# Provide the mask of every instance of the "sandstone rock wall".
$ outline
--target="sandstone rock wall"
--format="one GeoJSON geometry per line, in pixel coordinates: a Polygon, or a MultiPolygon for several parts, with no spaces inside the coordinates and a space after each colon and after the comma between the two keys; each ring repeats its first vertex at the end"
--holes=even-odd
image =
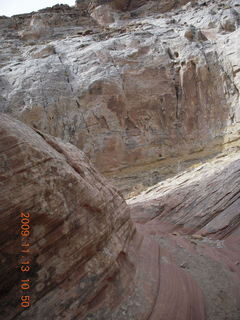
{"type": "Polygon", "coordinates": [[[129,1],[90,1],[81,0],[73,7],[59,5],[34,13],[11,17],[0,17],[0,197],[2,222],[0,226],[1,266],[0,279],[2,286],[0,292],[1,316],[6,320],[61,320],[146,320],[239,320],[240,308],[240,276],[239,147],[240,119],[239,96],[240,83],[239,0],[227,1],[129,1]],[[19,285],[23,276],[19,269],[21,263],[20,212],[31,213],[31,249],[29,257],[31,264],[31,308],[25,311],[19,307],[19,299],[22,294],[19,285]],[[88,157],[94,162],[95,166],[127,196],[133,191],[137,193],[148,185],[156,185],[129,200],[127,205],[122,197],[90,163],[88,157]],[[163,182],[158,182],[173,174],[175,176],[163,182]]]}
{"type": "Polygon", "coordinates": [[[134,274],[134,266],[127,264],[126,251],[130,239],[134,230],[126,204],[122,198],[91,165],[85,155],[73,145],[65,144],[59,140],[31,129],[21,123],[1,114],[0,119],[0,130],[1,192],[0,196],[1,210],[1,296],[1,317],[7,319],[73,319],[77,317],[81,318],[95,306],[96,297],[102,293],[109,309],[113,303],[120,302],[122,297],[126,294],[134,274]],[[29,254],[22,253],[22,244],[26,240],[21,234],[21,212],[30,214],[30,234],[27,241],[31,245],[29,254]],[[31,307],[25,311],[20,305],[20,298],[26,291],[20,290],[21,280],[30,278],[31,286],[27,293],[31,296],[31,307]],[[30,261],[30,272],[20,272],[21,262],[30,261]]]}
{"type": "MultiPolygon", "coordinates": [[[[170,230],[176,230],[183,233],[192,234],[196,233],[201,235],[219,239],[225,238],[233,233],[238,234],[240,225],[239,186],[239,178],[240,154],[239,152],[220,157],[198,167],[179,174],[146,190],[138,196],[134,197],[128,201],[136,215],[136,220],[144,224],[147,220],[153,225],[160,221],[170,230]]],[[[134,212],[131,216],[135,217],[134,212]]]]}
{"type": "MultiPolygon", "coordinates": [[[[29,36],[25,23],[20,24],[17,31],[7,28],[13,19],[3,19],[3,24],[8,32],[3,34],[2,65],[0,77],[1,95],[0,99],[1,111],[9,113],[36,128],[71,142],[86,153],[101,172],[114,176],[120,175],[122,170],[130,170],[137,166],[139,176],[143,171],[143,167],[149,164],[155,164],[156,174],[146,185],[162,177],[158,169],[164,159],[189,155],[204,151],[206,155],[210,155],[216,146],[219,153],[224,145],[239,138],[239,68],[239,7],[237,2],[209,1],[190,2],[186,5],[164,13],[160,13],[159,3],[151,1],[133,11],[116,13],[110,27],[104,29],[88,16],[76,18],[83,10],[70,8],[56,11],[64,11],[63,28],[48,18],[50,31],[36,40],[29,36]]],[[[128,186],[129,180],[134,180],[134,175],[126,173],[122,178],[128,186]]],[[[53,14],[52,10],[42,13],[46,15],[53,14]]]]}
{"type": "Polygon", "coordinates": [[[64,319],[128,320],[159,319],[159,315],[169,314],[168,319],[175,320],[170,297],[174,290],[179,296],[175,303],[181,310],[180,320],[190,320],[188,309],[191,309],[195,320],[204,320],[204,309],[201,291],[194,280],[173,263],[168,267],[161,263],[162,254],[159,244],[146,235],[136,232],[129,215],[129,209],[123,199],[92,166],[84,154],[71,144],[66,144],[58,139],[34,130],[21,123],[5,115],[1,115],[0,120],[1,192],[0,196],[2,221],[1,228],[1,292],[0,296],[1,314],[6,320],[15,319],[57,320],[64,319]],[[30,214],[30,234],[27,238],[20,235],[20,213],[30,214]],[[24,309],[20,307],[20,298],[23,294],[31,296],[31,308],[24,309]],[[20,287],[22,279],[30,279],[30,289],[22,291],[20,287]],[[28,253],[23,256],[22,249],[26,241],[30,244],[28,253]],[[173,278],[177,275],[176,281],[172,287],[165,280],[173,278]],[[29,271],[20,271],[21,266],[25,266],[28,258],[29,271]],[[182,295],[182,287],[186,288],[182,295]]]}
{"type": "Polygon", "coordinates": [[[0,267],[1,285],[0,295],[1,315],[6,320],[54,319],[111,320],[167,320],[238,320],[240,308],[239,301],[240,270],[239,265],[239,153],[216,160],[212,163],[169,180],[148,190],[129,202],[134,223],[130,220],[129,209],[124,200],[93,167],[85,155],[73,145],[64,143],[59,139],[30,128],[24,124],[5,115],[0,115],[0,195],[2,224],[0,229],[1,263],[0,267]],[[20,212],[30,213],[29,253],[22,256],[22,245],[27,239],[20,237],[20,212]],[[25,310],[20,307],[20,298],[24,293],[31,296],[31,307],[25,310]],[[20,290],[21,279],[30,279],[30,290],[20,290]],[[20,271],[20,267],[26,265],[26,258],[29,262],[30,270],[26,272],[20,271]]]}
{"type": "MultiPolygon", "coordinates": [[[[240,312],[240,290],[240,262],[240,230],[239,181],[240,155],[239,151],[220,156],[194,169],[188,170],[155,185],[128,201],[131,208],[131,215],[137,227],[138,232],[148,235],[161,246],[161,253],[164,249],[173,254],[175,263],[195,279],[203,294],[204,300],[205,318],[213,320],[225,319],[238,320],[240,312]],[[221,303],[216,302],[221,300],[221,303]]],[[[170,259],[166,258],[167,267],[170,268],[170,259]]],[[[177,280],[173,278],[172,283],[176,284],[177,280]]]]}

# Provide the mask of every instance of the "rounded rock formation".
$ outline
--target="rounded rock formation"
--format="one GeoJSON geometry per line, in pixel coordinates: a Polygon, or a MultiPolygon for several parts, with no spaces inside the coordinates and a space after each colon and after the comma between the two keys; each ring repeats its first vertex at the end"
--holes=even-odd
{"type": "Polygon", "coordinates": [[[130,283],[135,270],[130,264],[124,272],[127,264],[126,248],[134,230],[125,201],[96,171],[82,152],[72,145],[63,143],[59,140],[31,129],[20,122],[4,115],[0,115],[0,126],[1,192],[0,196],[2,221],[1,228],[1,296],[1,316],[5,319],[73,319],[77,317],[81,318],[92,309],[98,296],[103,295],[109,306],[125,295],[126,282],[130,283]],[[20,297],[28,294],[31,298],[31,307],[25,310],[20,305],[20,297]],[[27,216],[30,221],[30,236],[26,235],[21,228],[21,221],[25,221],[27,216]],[[31,281],[30,290],[21,290],[21,281],[27,278],[31,281]],[[27,260],[30,267],[29,271],[22,271],[27,260]],[[29,253],[24,253],[24,248],[29,248],[29,253]],[[122,292],[117,292],[120,285],[122,292]]]}

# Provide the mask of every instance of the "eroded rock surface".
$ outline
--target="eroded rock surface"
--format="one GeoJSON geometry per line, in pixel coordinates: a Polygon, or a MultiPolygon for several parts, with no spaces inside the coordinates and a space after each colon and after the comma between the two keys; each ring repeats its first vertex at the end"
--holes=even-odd
{"type": "Polygon", "coordinates": [[[50,136],[34,131],[21,123],[1,114],[0,119],[0,133],[1,189],[0,196],[2,225],[1,232],[1,317],[8,319],[68,319],[83,318],[86,313],[93,309],[99,296],[105,298],[108,309],[127,294],[128,287],[126,283],[131,283],[134,272],[134,266],[129,263],[126,257],[126,248],[134,230],[125,201],[115,190],[110,187],[104,178],[99,175],[82,152],[72,145],[64,143],[50,136]],[[31,217],[30,253],[25,259],[21,257],[21,241],[20,212],[30,213],[31,217]],[[24,293],[20,288],[21,280],[27,277],[31,279],[30,295],[31,299],[31,308],[27,311],[20,307],[20,298],[24,293]],[[22,261],[30,260],[31,272],[23,272],[19,271],[22,261]]]}
{"type": "Polygon", "coordinates": [[[155,320],[161,318],[171,320],[204,320],[204,305],[201,291],[194,280],[172,261],[166,266],[164,258],[172,259],[169,253],[147,234],[136,231],[129,214],[129,210],[124,200],[91,165],[83,153],[71,144],[65,144],[58,139],[34,130],[21,123],[5,115],[0,115],[1,191],[0,195],[2,224],[1,231],[1,314],[6,320],[15,319],[44,319],[49,320],[53,319],[140,320],[148,319],[155,320]],[[20,212],[30,213],[31,219],[30,252],[28,256],[31,269],[23,274],[19,269],[26,258],[21,259],[20,212]],[[31,307],[25,311],[19,305],[20,298],[23,293],[20,287],[22,278],[31,278],[31,307]],[[180,312],[176,319],[176,311],[180,312]]]}
{"type": "MultiPolygon", "coordinates": [[[[128,193],[138,184],[144,187],[155,183],[164,178],[160,169],[164,159],[176,159],[173,171],[177,172],[179,157],[184,159],[192,155],[196,158],[201,158],[200,151],[204,152],[206,156],[211,156],[215,147],[219,153],[226,141],[231,142],[239,138],[239,85],[239,4],[233,1],[205,1],[181,2],[177,8],[173,6],[174,1],[142,1],[123,10],[115,8],[117,1],[103,1],[94,5],[92,12],[86,1],[79,1],[76,7],[57,6],[28,15],[1,18],[2,34],[0,85],[1,89],[0,106],[2,111],[11,114],[34,127],[72,143],[84,151],[102,173],[114,178],[117,186],[128,193]],[[41,30],[38,40],[28,38],[29,33],[41,30]],[[145,176],[149,164],[153,164],[153,169],[145,176]],[[40,27],[41,23],[49,29],[44,31],[40,27]],[[168,9],[162,10],[163,5],[169,5],[168,9]],[[51,48],[50,54],[43,54],[51,48]],[[141,183],[137,180],[141,175],[141,183]],[[27,38],[21,38],[25,33],[27,38]]],[[[173,173],[166,168],[166,174],[173,173]]]]}
{"type": "Polygon", "coordinates": [[[129,200],[129,202],[137,213],[138,220],[140,221],[139,211],[148,220],[152,220],[152,224],[159,219],[163,222],[169,223],[174,229],[179,229],[188,234],[200,233],[204,236],[209,236],[221,239],[233,233],[235,229],[240,228],[240,176],[239,172],[240,166],[240,153],[238,153],[222,156],[205,164],[198,166],[194,169],[181,173],[177,176],[166,180],[145,191],[139,195],[129,200]]]}
{"type": "Polygon", "coordinates": [[[217,158],[208,163],[182,173],[156,185],[138,195],[127,202],[131,207],[132,217],[140,233],[150,235],[153,240],[158,242],[161,246],[171,252],[177,264],[196,280],[203,293],[206,315],[206,319],[216,320],[223,319],[238,320],[240,312],[240,202],[240,152],[217,158]]]}
{"type": "Polygon", "coordinates": [[[1,227],[1,302],[3,319],[70,320],[240,320],[240,253],[239,150],[240,118],[239,97],[240,83],[239,0],[227,1],[159,1],[77,0],[75,8],[60,4],[34,13],[11,17],[0,17],[1,35],[0,60],[0,190],[1,213],[4,223],[1,227]],[[19,261],[19,215],[20,211],[30,211],[32,218],[31,250],[32,308],[24,312],[19,306],[21,273],[15,271],[19,261]],[[129,200],[130,211],[122,196],[90,165],[87,155],[93,163],[129,200]],[[153,187],[133,197],[149,185],[153,187]],[[6,113],[22,121],[13,120],[6,113]]]}

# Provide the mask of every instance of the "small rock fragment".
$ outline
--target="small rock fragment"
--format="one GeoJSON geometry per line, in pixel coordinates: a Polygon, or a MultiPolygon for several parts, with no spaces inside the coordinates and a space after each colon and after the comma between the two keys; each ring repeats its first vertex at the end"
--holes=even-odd
{"type": "Polygon", "coordinates": [[[180,267],[184,269],[188,268],[186,269],[190,268],[189,267],[187,263],[188,262],[185,262],[181,264],[180,267]]]}
{"type": "Polygon", "coordinates": [[[203,236],[198,234],[195,234],[191,236],[192,239],[201,240],[203,239],[203,236]]]}

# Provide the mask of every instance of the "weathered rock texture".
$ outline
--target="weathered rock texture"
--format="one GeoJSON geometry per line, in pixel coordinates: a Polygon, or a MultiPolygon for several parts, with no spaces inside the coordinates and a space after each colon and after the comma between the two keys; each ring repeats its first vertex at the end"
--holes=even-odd
{"type": "Polygon", "coordinates": [[[76,1],[76,6],[59,5],[34,13],[11,17],[0,17],[1,46],[0,51],[0,199],[3,222],[0,227],[1,251],[1,315],[4,319],[69,320],[240,320],[240,249],[239,157],[240,112],[239,103],[240,77],[240,0],[226,1],[144,1],[88,1],[76,1]],[[19,305],[21,272],[16,272],[20,261],[19,216],[21,211],[29,211],[32,217],[31,252],[32,307],[23,313],[19,305]],[[130,218],[129,209],[120,194],[98,173],[79,149],[83,150],[97,168],[117,186],[128,197],[153,184],[157,184],[129,201],[133,223],[130,218]],[[170,175],[175,176],[159,183],[170,175]],[[13,120],[9,115],[20,120],[13,120]]]}
{"type": "MultiPolygon", "coordinates": [[[[110,7],[120,11],[133,10],[143,6],[149,3],[150,2],[151,7],[152,5],[156,6],[156,7],[159,12],[163,12],[176,8],[189,2],[195,3],[197,1],[193,0],[180,0],[178,1],[172,0],[152,1],[146,0],[91,0],[88,7],[90,11],[95,9],[95,8],[103,5],[107,5],[110,7]]],[[[81,6],[86,3],[86,0],[76,0],[76,5],[77,7],[81,6]]]]}
{"type": "Polygon", "coordinates": [[[200,168],[182,174],[174,179],[167,180],[129,201],[134,224],[130,220],[129,209],[123,199],[92,166],[84,154],[71,144],[65,144],[58,139],[29,128],[20,122],[5,115],[0,115],[0,127],[1,191],[0,195],[2,224],[1,229],[1,316],[5,319],[47,319],[146,320],[205,320],[238,320],[240,309],[240,241],[239,182],[240,158],[239,153],[220,159],[200,168]],[[19,305],[20,296],[24,293],[19,289],[23,273],[18,270],[21,265],[20,212],[31,212],[30,252],[28,256],[32,270],[24,274],[24,279],[31,278],[31,308],[24,312],[19,305]]]}
{"type": "MultiPolygon", "coordinates": [[[[160,183],[145,191],[139,195],[129,200],[129,202],[137,213],[137,218],[140,223],[141,219],[141,214],[153,224],[159,220],[169,225],[170,230],[178,229],[187,234],[193,234],[196,232],[202,235],[221,239],[233,233],[235,229],[240,228],[240,153],[226,155],[193,169],[175,176],[160,183]]],[[[143,219],[144,224],[146,219],[143,219]]]]}
{"type": "Polygon", "coordinates": [[[110,309],[112,304],[127,294],[126,282],[131,283],[131,279],[134,273],[134,266],[128,263],[126,256],[126,248],[134,230],[125,201],[106,182],[104,178],[99,175],[82,152],[72,145],[63,143],[59,140],[39,132],[35,132],[21,123],[6,116],[0,115],[0,134],[1,190],[0,194],[1,214],[1,319],[34,319],[39,320],[46,319],[82,319],[86,313],[97,305],[97,298],[103,296],[110,309]],[[28,260],[21,258],[20,212],[29,212],[31,216],[30,223],[31,227],[29,259],[31,268],[30,272],[19,272],[21,262],[28,260]],[[31,278],[31,308],[27,311],[20,307],[20,297],[25,294],[20,289],[21,279],[31,278]]]}
{"type": "Polygon", "coordinates": [[[160,318],[171,320],[176,319],[176,311],[179,312],[178,320],[204,320],[204,307],[201,291],[194,280],[172,262],[167,266],[162,261],[166,255],[171,259],[167,251],[161,250],[159,244],[143,233],[136,233],[129,215],[129,210],[123,198],[107,184],[106,180],[97,173],[83,153],[71,144],[65,144],[58,139],[31,129],[20,122],[2,114],[0,120],[1,191],[0,195],[2,224],[1,225],[1,317],[7,320],[14,319],[58,320],[56,319],[136,320],[147,319],[156,320],[160,318]],[[21,264],[20,212],[31,213],[30,252],[28,256],[31,268],[30,272],[19,272],[21,264]],[[24,312],[19,305],[20,296],[27,293],[20,290],[21,280],[31,278],[31,307],[24,312]]]}
{"type": "Polygon", "coordinates": [[[174,8],[175,1],[132,1],[126,10],[113,8],[118,2],[101,1],[90,10],[87,1],[78,1],[76,8],[61,6],[45,9],[37,13],[7,18],[1,16],[1,36],[0,107],[3,112],[10,113],[21,120],[42,131],[59,137],[74,144],[85,152],[101,172],[114,177],[121,190],[132,189],[141,175],[141,184],[148,186],[164,178],[160,169],[162,159],[176,159],[173,171],[177,171],[178,158],[186,159],[190,155],[200,159],[199,151],[203,151],[209,157],[215,147],[219,153],[224,144],[239,138],[239,123],[240,119],[239,102],[240,71],[239,24],[239,1],[193,1],[181,7],[174,8]],[[149,164],[153,164],[153,170],[144,176],[149,164]],[[105,30],[101,25],[110,25],[105,30]]]}
{"type": "MultiPolygon", "coordinates": [[[[206,313],[206,319],[213,320],[225,319],[238,320],[240,315],[240,152],[235,154],[223,156],[197,168],[187,171],[154,186],[128,201],[132,212],[132,216],[139,232],[150,236],[155,241],[172,253],[177,264],[196,280],[203,293],[206,313]]],[[[173,279],[173,284],[177,280],[173,279]]]]}

